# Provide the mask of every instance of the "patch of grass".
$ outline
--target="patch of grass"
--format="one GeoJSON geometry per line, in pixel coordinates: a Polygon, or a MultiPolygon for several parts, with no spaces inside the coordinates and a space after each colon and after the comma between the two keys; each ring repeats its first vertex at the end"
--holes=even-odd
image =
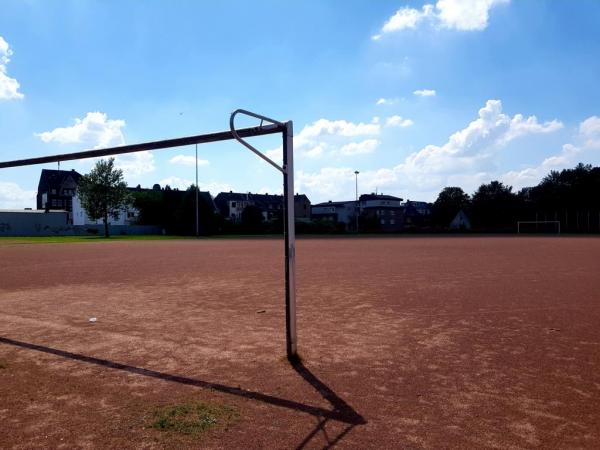
{"type": "Polygon", "coordinates": [[[200,402],[195,402],[179,405],[174,405],[162,407],[155,410],[153,420],[147,427],[163,431],[178,433],[188,435],[197,436],[211,429],[226,427],[238,421],[239,415],[235,409],[225,406],[215,406],[200,402]]]}

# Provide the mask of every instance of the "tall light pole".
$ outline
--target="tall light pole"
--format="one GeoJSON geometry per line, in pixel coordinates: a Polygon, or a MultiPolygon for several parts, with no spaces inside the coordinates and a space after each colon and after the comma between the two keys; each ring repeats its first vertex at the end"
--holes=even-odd
{"type": "Polygon", "coordinates": [[[355,211],[356,217],[356,231],[358,234],[359,228],[359,211],[360,207],[359,207],[358,186],[358,177],[359,171],[354,171],[355,177],[355,185],[356,205],[355,211]]]}

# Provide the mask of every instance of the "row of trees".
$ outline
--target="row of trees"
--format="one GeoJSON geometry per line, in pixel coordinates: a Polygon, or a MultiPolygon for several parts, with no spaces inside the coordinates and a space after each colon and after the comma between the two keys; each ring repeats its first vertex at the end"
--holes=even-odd
{"type": "MultiPolygon", "coordinates": [[[[572,232],[600,232],[600,167],[580,164],[574,168],[551,172],[536,186],[513,192],[512,187],[496,180],[482,185],[470,196],[459,187],[447,187],[442,190],[433,205],[431,222],[427,229],[444,231],[458,212],[463,210],[470,218],[475,231],[504,232],[515,231],[517,221],[560,220],[562,230],[572,232]]],[[[196,187],[192,185],[185,191],[172,190],[168,188],[149,191],[130,192],[125,185],[122,171],[114,167],[114,158],[99,161],[89,174],[82,176],[78,189],[82,204],[91,220],[103,220],[106,238],[109,234],[109,219],[117,218],[124,207],[131,204],[140,211],[139,224],[159,225],[170,234],[194,235],[196,224],[196,187]]],[[[198,197],[198,214],[200,218],[200,234],[282,232],[282,220],[264,222],[260,209],[250,205],[243,211],[241,224],[232,224],[214,212],[212,200],[204,194],[198,197]]],[[[340,232],[332,223],[320,224],[315,222],[298,224],[298,232],[340,232]]]]}
{"type": "Polygon", "coordinates": [[[461,210],[465,211],[470,218],[474,229],[482,231],[503,232],[515,231],[517,221],[531,221],[554,220],[561,221],[561,230],[572,232],[600,232],[600,167],[580,164],[574,168],[550,172],[537,186],[522,189],[514,193],[512,187],[496,181],[481,185],[471,197],[459,187],[447,187],[442,190],[433,206],[433,223],[438,229],[447,227],[455,215],[461,210]]]}

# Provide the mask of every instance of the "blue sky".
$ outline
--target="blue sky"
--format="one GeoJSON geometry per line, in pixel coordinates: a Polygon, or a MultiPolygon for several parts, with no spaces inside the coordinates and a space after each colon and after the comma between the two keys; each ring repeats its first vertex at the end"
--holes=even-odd
{"type": "MultiPolygon", "coordinates": [[[[593,0],[514,0],[364,1],[230,2],[102,1],[3,1],[0,7],[0,161],[225,130],[231,110],[242,107],[282,120],[295,121],[296,190],[307,194],[313,203],[354,197],[354,170],[359,170],[359,191],[382,192],[416,200],[434,200],[442,187],[457,184],[471,194],[480,183],[498,179],[518,188],[535,184],[550,170],[571,167],[580,162],[600,164],[600,2],[593,0]]],[[[199,186],[215,194],[224,190],[276,193],[281,191],[280,174],[238,144],[231,142],[199,147],[199,186]]],[[[194,180],[193,147],[120,157],[118,161],[131,185],[152,186],[155,182],[183,188],[194,180]]],[[[41,168],[57,168],[53,165],[0,170],[0,208],[32,207],[41,168]]],[[[275,159],[280,151],[278,138],[257,138],[254,143],[275,159]]],[[[92,161],[63,162],[61,168],[87,172],[92,161]]]]}

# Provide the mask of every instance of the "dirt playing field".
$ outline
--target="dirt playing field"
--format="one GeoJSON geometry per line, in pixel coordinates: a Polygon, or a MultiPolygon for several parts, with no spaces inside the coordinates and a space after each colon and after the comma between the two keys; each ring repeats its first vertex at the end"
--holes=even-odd
{"type": "Polygon", "coordinates": [[[273,449],[318,448],[386,449],[399,448],[598,448],[600,444],[600,239],[559,237],[411,237],[407,238],[303,239],[297,243],[299,349],[304,361],[292,367],[285,359],[282,240],[198,240],[40,244],[0,244],[0,448],[258,448],[273,449]],[[196,437],[149,428],[155,409],[193,401],[234,408],[238,419],[196,437]]]}

